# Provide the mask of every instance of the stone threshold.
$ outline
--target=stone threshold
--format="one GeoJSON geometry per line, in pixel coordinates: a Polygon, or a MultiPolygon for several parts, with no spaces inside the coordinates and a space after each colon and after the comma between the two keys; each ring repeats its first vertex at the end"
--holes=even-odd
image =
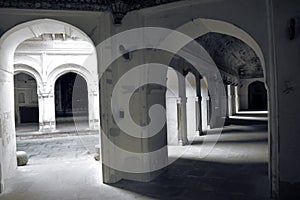
{"type": "Polygon", "coordinates": [[[61,130],[47,131],[39,132],[41,131],[29,132],[16,132],[16,139],[19,140],[33,139],[48,138],[60,137],[75,136],[94,135],[95,135],[99,134],[99,130],[93,130],[86,129],[82,130],[67,130],[63,131],[61,130]]]}

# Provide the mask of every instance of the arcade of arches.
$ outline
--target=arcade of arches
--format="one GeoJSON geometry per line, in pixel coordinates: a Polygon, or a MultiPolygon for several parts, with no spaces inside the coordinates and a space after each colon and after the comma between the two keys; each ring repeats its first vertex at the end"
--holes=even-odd
{"type": "Polygon", "coordinates": [[[271,0],[242,2],[238,0],[228,0],[205,2],[194,0],[147,1],[64,1],[60,4],[48,1],[40,4],[27,1],[0,1],[0,193],[0,199],[112,199],[299,199],[300,178],[299,165],[299,111],[299,64],[300,16],[300,4],[292,0],[283,1],[271,0]],[[176,31],[164,36],[138,35],[134,28],[158,27],[176,31]],[[170,66],[154,77],[162,85],[152,84],[135,86],[154,75],[155,62],[170,66]],[[134,76],[127,82],[122,82],[126,74],[134,73],[135,66],[143,67],[144,63],[154,63],[152,67],[134,76]],[[24,150],[29,158],[28,165],[18,167],[17,154],[24,150]],[[151,135],[151,122],[166,120],[156,135],[151,135]],[[190,37],[169,43],[173,36],[180,33],[190,37]],[[157,116],[153,114],[157,103],[166,114],[157,116]],[[164,46],[181,47],[177,53],[167,52],[164,46]],[[123,5],[129,10],[123,13],[114,10],[123,5]],[[190,50],[194,42],[200,49],[190,50]],[[133,32],[123,37],[122,33],[129,30],[133,32]],[[132,130],[126,120],[134,122],[132,130]],[[129,110],[124,109],[124,102],[129,104],[129,110]],[[144,45],[142,50],[137,47],[140,43],[144,45]],[[215,95],[219,87],[221,96],[215,95]],[[194,64],[191,58],[200,62],[194,64]],[[213,72],[213,66],[219,74],[213,72]],[[128,100],[127,93],[132,93],[128,100]]]}
{"type": "Polygon", "coordinates": [[[15,73],[18,73],[15,78],[15,104],[16,126],[21,125],[24,129],[29,130],[49,131],[57,129],[55,125],[72,122],[85,123],[88,129],[95,130],[99,129],[99,114],[93,112],[99,109],[98,102],[98,81],[93,71],[97,71],[96,66],[84,66],[86,57],[93,52],[93,46],[87,42],[77,37],[71,37],[65,34],[48,34],[50,33],[26,40],[19,44],[15,52],[14,61],[15,62],[14,69],[15,73]],[[31,120],[22,120],[22,116],[27,116],[34,113],[35,118],[31,120]],[[30,74],[32,76],[20,77],[22,73],[30,74]],[[26,98],[25,102],[21,101],[26,98]]]}

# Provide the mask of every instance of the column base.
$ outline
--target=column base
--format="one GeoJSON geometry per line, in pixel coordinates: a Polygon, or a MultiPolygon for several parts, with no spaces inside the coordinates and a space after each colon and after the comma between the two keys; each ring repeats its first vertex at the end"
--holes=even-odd
{"type": "Polygon", "coordinates": [[[103,164],[102,163],[103,177],[103,183],[108,184],[113,184],[118,182],[123,179],[132,181],[143,182],[149,182],[153,180],[163,173],[167,168],[164,168],[156,171],[145,173],[130,173],[122,172],[112,169],[109,167],[103,164]]]}
{"type": "Polygon", "coordinates": [[[206,135],[207,134],[207,130],[203,130],[201,131],[196,131],[196,134],[200,136],[206,135]]]}
{"type": "Polygon", "coordinates": [[[94,120],[89,120],[89,129],[92,130],[99,130],[100,128],[100,123],[98,119],[92,119],[94,120]]]}
{"type": "Polygon", "coordinates": [[[56,123],[55,121],[52,121],[48,122],[43,122],[39,124],[39,130],[40,132],[47,131],[51,131],[56,129],[56,123]]]}
{"type": "Polygon", "coordinates": [[[178,140],[178,145],[180,146],[184,146],[189,144],[188,140],[187,139],[185,140],[178,140]]]}

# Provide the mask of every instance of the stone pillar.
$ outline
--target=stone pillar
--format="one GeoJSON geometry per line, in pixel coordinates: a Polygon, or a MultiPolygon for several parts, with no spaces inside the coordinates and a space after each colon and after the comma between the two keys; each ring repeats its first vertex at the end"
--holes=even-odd
{"type": "Polygon", "coordinates": [[[196,131],[201,135],[203,134],[202,129],[202,113],[201,104],[202,100],[201,91],[201,78],[203,78],[199,75],[197,75],[195,76],[196,80],[196,95],[197,97],[195,99],[196,123],[196,131]]]}
{"type": "Polygon", "coordinates": [[[223,127],[225,125],[227,117],[228,117],[228,102],[227,89],[227,85],[222,84],[219,86],[224,87],[222,91],[221,89],[221,98],[219,106],[220,111],[219,111],[220,113],[218,114],[220,114],[218,123],[218,127],[223,127]]]}
{"type": "Polygon", "coordinates": [[[224,84],[225,88],[225,99],[227,108],[225,112],[226,114],[226,119],[229,115],[228,106],[228,87],[226,86],[229,86],[224,83],[225,85],[224,84]]]}
{"type": "Polygon", "coordinates": [[[206,132],[209,128],[208,123],[208,103],[209,99],[207,86],[204,79],[201,79],[201,97],[202,95],[201,102],[201,108],[202,118],[201,116],[202,122],[202,132],[206,132]]]}
{"type": "MultiPolygon", "coordinates": [[[[17,166],[17,162],[15,158],[16,152],[16,137],[15,130],[14,107],[14,87],[13,76],[14,76],[13,72],[10,72],[5,69],[3,71],[3,66],[0,65],[0,124],[0,193],[4,191],[5,185],[5,181],[11,173],[15,170],[17,166]]],[[[1,59],[0,60],[2,63],[5,57],[0,55],[1,59]]]]}
{"type": "Polygon", "coordinates": [[[187,101],[186,92],[186,85],[185,78],[184,76],[180,74],[178,77],[178,78],[179,98],[177,102],[178,118],[178,141],[179,145],[184,145],[188,144],[187,133],[187,121],[186,110],[187,112],[186,105],[187,101]]]}
{"type": "Polygon", "coordinates": [[[39,129],[40,131],[44,131],[55,130],[56,126],[55,115],[55,103],[54,94],[52,93],[42,93],[38,94],[39,115],[39,129]]]}
{"type": "Polygon", "coordinates": [[[233,112],[233,105],[232,100],[233,102],[232,93],[232,85],[227,85],[227,102],[228,110],[227,108],[228,112],[228,116],[232,116],[233,112]]]}
{"type": "Polygon", "coordinates": [[[225,118],[224,117],[226,116],[227,102],[225,90],[224,86],[223,81],[212,80],[210,81],[215,81],[216,85],[215,88],[211,88],[212,90],[216,90],[210,93],[211,102],[212,106],[211,107],[212,111],[212,115],[210,123],[210,127],[213,128],[218,128],[223,127],[225,118]]]}
{"type": "Polygon", "coordinates": [[[92,130],[99,130],[100,126],[99,113],[99,96],[98,91],[92,91],[90,92],[89,92],[88,96],[89,108],[88,106],[89,112],[89,129],[92,130]]]}
{"type": "Polygon", "coordinates": [[[227,106],[230,106],[231,112],[231,116],[236,114],[238,110],[238,101],[239,101],[238,99],[237,86],[232,86],[231,84],[230,88],[230,92],[231,98],[230,105],[227,106]]]}

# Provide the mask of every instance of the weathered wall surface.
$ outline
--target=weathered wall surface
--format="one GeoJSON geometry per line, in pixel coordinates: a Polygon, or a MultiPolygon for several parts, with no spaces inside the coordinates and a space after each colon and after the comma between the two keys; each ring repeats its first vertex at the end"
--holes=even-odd
{"type": "Polygon", "coordinates": [[[299,77],[300,69],[300,34],[300,23],[299,19],[300,15],[300,5],[298,0],[292,0],[284,1],[276,0],[273,2],[274,16],[274,24],[275,58],[277,70],[277,79],[278,85],[277,89],[278,99],[278,120],[279,138],[280,136],[279,144],[280,148],[279,157],[280,181],[280,195],[282,199],[292,197],[299,198],[300,182],[300,144],[299,146],[300,136],[299,116],[300,110],[299,102],[300,96],[300,81],[299,77]],[[296,24],[296,32],[295,39],[289,41],[288,34],[288,28],[289,20],[294,17],[298,17],[296,24]]]}

